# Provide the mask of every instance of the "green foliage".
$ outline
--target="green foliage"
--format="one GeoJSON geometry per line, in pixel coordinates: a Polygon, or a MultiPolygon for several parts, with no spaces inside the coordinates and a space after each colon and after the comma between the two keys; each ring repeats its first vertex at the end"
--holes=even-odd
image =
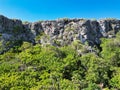
{"type": "Polygon", "coordinates": [[[37,21],[41,23],[45,21],[43,20],[39,20],[40,21],[37,21]]]}
{"type": "Polygon", "coordinates": [[[104,18],[107,20],[118,20],[115,18],[104,18]]]}
{"type": "Polygon", "coordinates": [[[28,24],[30,22],[26,21],[21,22],[24,24],[28,24]]]}
{"type": "Polygon", "coordinates": [[[73,31],[76,30],[72,27],[67,27],[66,26],[65,31],[73,31]]]}
{"type": "Polygon", "coordinates": [[[120,89],[120,67],[118,68],[114,68],[115,71],[111,80],[110,81],[111,86],[113,86],[115,88],[120,89]]]}
{"type": "MultiPolygon", "coordinates": [[[[101,45],[102,51],[97,55],[94,53],[87,53],[83,55],[79,56],[77,50],[81,50],[81,52],[84,48],[84,47],[80,42],[76,41],[74,42],[70,45],[62,47],[46,46],[45,47],[40,45],[40,44],[33,45],[30,43],[26,42],[22,42],[21,45],[17,44],[16,42],[15,47],[14,47],[7,52],[1,55],[0,56],[0,89],[3,90],[103,90],[101,89],[107,90],[111,90],[120,89],[120,34],[118,33],[116,37],[117,38],[106,39],[102,39],[102,43],[101,45]]],[[[12,43],[8,42],[8,45],[12,43]]]]}
{"type": "Polygon", "coordinates": [[[57,20],[64,20],[65,22],[69,20],[69,18],[65,17],[64,18],[60,18],[57,20]]]}
{"type": "Polygon", "coordinates": [[[22,27],[18,26],[16,26],[14,27],[12,33],[13,31],[14,35],[20,34],[23,30],[22,27]]]}

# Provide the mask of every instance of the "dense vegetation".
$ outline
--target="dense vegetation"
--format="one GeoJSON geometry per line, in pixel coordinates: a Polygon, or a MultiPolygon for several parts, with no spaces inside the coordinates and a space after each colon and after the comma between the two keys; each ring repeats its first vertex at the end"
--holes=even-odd
{"type": "Polygon", "coordinates": [[[102,50],[100,50],[97,48],[95,48],[97,52],[89,52],[85,51],[84,45],[77,41],[72,44],[68,46],[60,47],[54,47],[49,45],[45,46],[41,46],[40,44],[32,45],[31,43],[27,42],[22,42],[22,45],[19,45],[12,48],[7,52],[1,55],[0,56],[0,89],[3,90],[100,90],[104,88],[104,90],[115,90],[115,89],[119,90],[120,88],[120,34],[119,32],[115,38],[108,39],[104,38],[100,40],[102,41],[100,48],[101,46],[102,50]],[[85,53],[85,54],[80,55],[77,51],[79,49],[85,53]]]}

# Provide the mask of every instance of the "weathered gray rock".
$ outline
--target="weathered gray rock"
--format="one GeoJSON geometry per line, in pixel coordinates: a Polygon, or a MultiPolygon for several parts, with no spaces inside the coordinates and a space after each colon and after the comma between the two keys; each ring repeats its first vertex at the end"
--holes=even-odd
{"type": "Polygon", "coordinates": [[[120,20],[113,19],[109,19],[95,20],[77,19],[61,19],[49,21],[42,21],[31,23],[28,22],[23,24],[21,20],[14,19],[8,19],[8,18],[1,15],[0,16],[0,37],[1,35],[0,41],[3,42],[3,45],[9,41],[13,41],[11,42],[18,41],[29,41],[27,42],[35,43],[35,39],[37,36],[42,35],[44,35],[40,38],[39,38],[38,42],[36,40],[36,43],[39,43],[44,44],[42,45],[49,44],[57,46],[56,45],[58,44],[62,46],[69,44],[76,40],[80,40],[83,44],[86,42],[88,42],[89,45],[92,46],[100,44],[100,38],[102,37],[111,38],[115,37],[115,35],[120,29],[120,20]]]}

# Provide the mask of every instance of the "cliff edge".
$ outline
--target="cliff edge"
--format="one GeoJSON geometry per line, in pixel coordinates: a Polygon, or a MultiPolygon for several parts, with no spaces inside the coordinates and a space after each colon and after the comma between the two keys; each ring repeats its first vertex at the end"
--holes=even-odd
{"type": "Polygon", "coordinates": [[[120,29],[120,20],[114,19],[106,19],[96,20],[78,19],[69,19],[65,18],[56,20],[46,21],[40,21],[31,23],[29,22],[22,22],[21,20],[13,19],[9,19],[6,17],[2,15],[0,15],[0,48],[1,46],[0,52],[3,53],[3,51],[7,51],[8,50],[12,47],[19,45],[24,41],[30,42],[34,44],[39,43],[43,45],[48,45],[46,44],[57,46],[62,46],[70,44],[75,41],[79,41],[84,44],[87,43],[89,46],[100,45],[100,38],[104,37],[107,38],[111,38],[115,37],[115,35],[120,29]]]}

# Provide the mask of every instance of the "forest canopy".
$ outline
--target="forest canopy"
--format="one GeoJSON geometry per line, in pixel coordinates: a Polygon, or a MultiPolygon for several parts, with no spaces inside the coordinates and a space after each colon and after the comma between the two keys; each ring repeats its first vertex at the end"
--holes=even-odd
{"type": "Polygon", "coordinates": [[[32,45],[31,43],[27,42],[23,42],[22,45],[19,45],[10,49],[9,51],[4,53],[0,55],[0,89],[3,90],[102,90],[100,89],[109,90],[119,90],[120,88],[120,33],[118,33],[115,38],[102,38],[100,48],[101,46],[102,50],[99,50],[99,48],[95,48],[97,52],[90,52],[86,51],[84,45],[79,42],[74,42],[70,45],[61,47],[57,47],[49,45],[45,46],[41,46],[40,44],[32,45]],[[82,55],[77,53],[77,49],[79,49],[82,51],[82,55]]]}

